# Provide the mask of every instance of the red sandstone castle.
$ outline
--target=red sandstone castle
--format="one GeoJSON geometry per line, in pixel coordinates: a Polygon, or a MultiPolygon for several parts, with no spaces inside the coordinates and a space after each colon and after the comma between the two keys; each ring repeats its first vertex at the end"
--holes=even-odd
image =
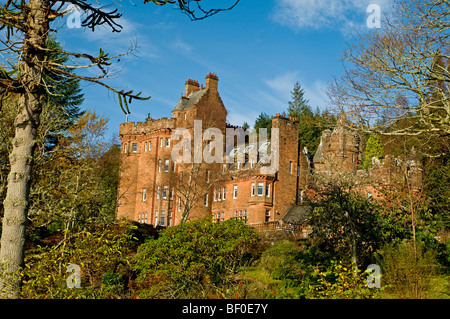
{"type": "MultiPolygon", "coordinates": [[[[311,183],[312,172],[328,176],[338,173],[351,173],[356,176],[364,174],[356,169],[360,158],[360,137],[345,127],[345,115],[341,115],[334,130],[325,130],[314,158],[298,143],[298,121],[278,114],[272,119],[272,131],[277,131],[276,150],[272,138],[263,143],[257,143],[247,132],[226,123],[227,111],[218,92],[218,77],[211,73],[206,76],[205,86],[189,78],[185,84],[185,92],[173,110],[171,118],[148,119],[144,122],[127,122],[121,124],[119,136],[122,144],[121,168],[117,217],[160,226],[170,226],[209,215],[217,222],[233,218],[245,220],[249,225],[266,225],[270,224],[299,225],[307,216],[310,207],[302,205],[305,193],[311,183]],[[202,139],[200,151],[208,151],[217,158],[223,157],[221,161],[174,161],[173,150],[190,151],[196,142],[192,139],[173,140],[173,133],[182,128],[192,136],[200,123],[203,134],[213,128],[220,139],[224,141],[222,148],[211,150],[211,140],[202,139]],[[277,157],[277,170],[264,170],[270,160],[274,161],[274,153],[277,157]],[[230,129],[234,132],[233,140],[228,139],[230,129]]],[[[421,184],[421,166],[415,161],[411,160],[405,164],[389,157],[386,163],[375,163],[373,171],[381,178],[376,181],[378,185],[391,183],[402,172],[401,167],[408,164],[408,170],[417,186],[421,184]]],[[[196,156],[192,151],[185,159],[192,159],[196,156]]]]}

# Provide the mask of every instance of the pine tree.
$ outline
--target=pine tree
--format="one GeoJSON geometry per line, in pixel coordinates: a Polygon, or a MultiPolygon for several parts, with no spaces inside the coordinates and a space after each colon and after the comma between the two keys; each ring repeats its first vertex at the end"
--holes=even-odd
{"type": "Polygon", "coordinates": [[[376,135],[372,134],[368,138],[364,155],[363,163],[362,163],[364,168],[367,169],[371,167],[372,167],[372,158],[375,157],[381,160],[384,156],[383,144],[381,139],[379,135],[376,135]]]}
{"type": "Polygon", "coordinates": [[[289,117],[300,118],[301,115],[305,113],[310,113],[312,116],[312,112],[310,107],[309,106],[309,101],[304,98],[304,90],[300,85],[298,81],[297,81],[294,86],[293,90],[291,91],[292,97],[292,101],[288,102],[288,107],[287,112],[289,117]]]}

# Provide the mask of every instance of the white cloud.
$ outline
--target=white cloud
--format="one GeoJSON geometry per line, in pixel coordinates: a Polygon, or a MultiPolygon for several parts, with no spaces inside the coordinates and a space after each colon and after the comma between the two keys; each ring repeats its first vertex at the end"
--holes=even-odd
{"type": "Polygon", "coordinates": [[[306,29],[318,29],[329,28],[338,29],[342,32],[347,33],[350,28],[364,27],[369,13],[365,12],[369,4],[379,4],[382,14],[387,13],[390,9],[389,3],[393,0],[297,0],[276,0],[275,9],[271,16],[276,22],[289,27],[295,30],[306,29]]]}
{"type": "Polygon", "coordinates": [[[171,44],[171,48],[179,52],[184,53],[189,53],[193,50],[192,46],[178,38],[171,44]]]}

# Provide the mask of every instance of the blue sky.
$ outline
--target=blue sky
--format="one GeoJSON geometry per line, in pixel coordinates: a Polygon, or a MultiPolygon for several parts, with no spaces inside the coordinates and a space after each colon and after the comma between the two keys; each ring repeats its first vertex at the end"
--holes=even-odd
{"type": "MultiPolygon", "coordinates": [[[[227,122],[239,126],[245,121],[252,125],[259,113],[275,114],[286,110],[294,83],[299,80],[312,107],[325,108],[329,105],[324,91],[334,76],[340,77],[343,70],[340,61],[342,52],[356,31],[373,32],[377,29],[367,29],[366,21],[370,13],[365,12],[370,3],[379,4],[383,14],[389,10],[389,0],[242,0],[234,9],[200,21],[193,21],[168,5],[162,7],[135,1],[123,0],[113,4],[123,15],[119,22],[123,25],[122,33],[112,33],[105,28],[94,32],[81,28],[68,28],[64,21],[59,22],[58,38],[67,50],[97,54],[99,47],[113,55],[127,51],[132,41],[137,42],[138,50],[123,58],[112,69],[113,78],[107,82],[114,87],[153,96],[149,101],[132,101],[129,121],[144,121],[149,112],[153,118],[169,117],[184,90],[184,83],[189,77],[203,83],[208,72],[217,73],[219,80],[219,92],[229,113],[227,122]]],[[[119,107],[115,95],[98,85],[83,85],[85,96],[84,109],[91,109],[109,118],[108,136],[117,135],[120,123],[126,119],[119,107]]],[[[207,4],[218,0],[203,0],[207,4]]]]}

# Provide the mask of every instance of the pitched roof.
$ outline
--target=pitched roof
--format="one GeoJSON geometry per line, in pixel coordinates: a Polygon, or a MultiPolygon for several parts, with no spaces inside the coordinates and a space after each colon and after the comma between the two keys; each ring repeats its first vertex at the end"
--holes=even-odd
{"type": "Polygon", "coordinates": [[[317,162],[318,163],[323,162],[324,158],[323,157],[323,150],[322,141],[322,137],[321,137],[319,146],[318,147],[313,157],[313,162],[317,162]]]}
{"type": "Polygon", "coordinates": [[[174,109],[173,111],[179,111],[186,110],[194,108],[203,95],[206,93],[207,89],[203,87],[203,89],[192,91],[188,97],[181,97],[178,103],[174,109]]]}
{"type": "Polygon", "coordinates": [[[305,222],[309,217],[312,211],[312,207],[310,206],[306,206],[302,205],[304,206],[291,206],[288,210],[281,218],[282,221],[286,223],[293,224],[300,224],[305,222]]]}

